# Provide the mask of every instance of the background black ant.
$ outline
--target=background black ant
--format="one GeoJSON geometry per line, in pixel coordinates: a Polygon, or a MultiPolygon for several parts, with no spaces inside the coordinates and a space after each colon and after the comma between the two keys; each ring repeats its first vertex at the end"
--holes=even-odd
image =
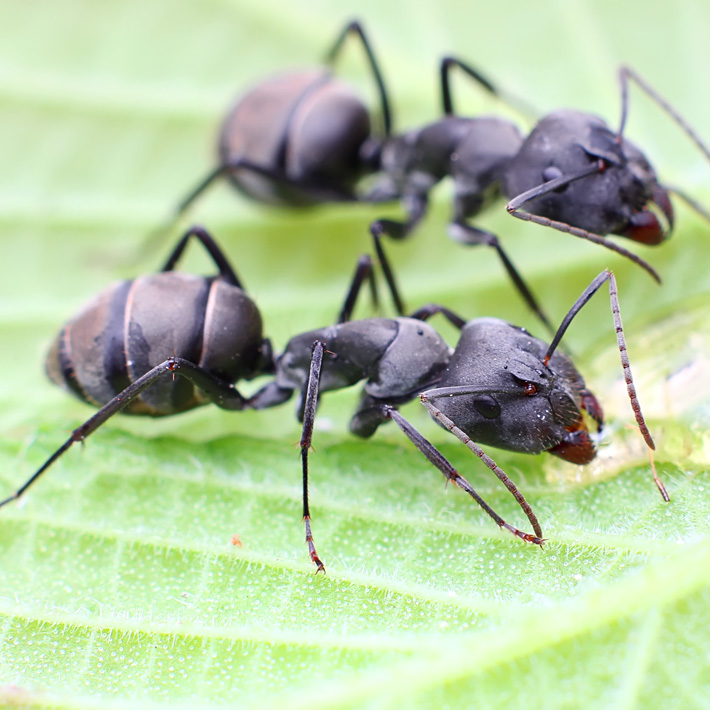
{"type": "Polygon", "coordinates": [[[378,202],[400,200],[406,212],[406,220],[378,219],[370,225],[374,245],[392,292],[397,313],[404,314],[404,306],[379,239],[384,235],[399,239],[408,236],[426,214],[431,189],[445,177],[453,179],[454,207],[449,233],[456,240],[469,245],[484,244],[494,248],[518,292],[550,331],[552,325],[495,234],[473,225],[469,221],[499,197],[507,196],[510,215],[554,228],[609,248],[635,262],[660,282],[657,272],[643,259],[604,237],[608,234],[619,234],[644,244],[658,244],[668,237],[673,225],[673,212],[668,193],[643,153],[622,135],[628,112],[628,81],[633,80],[680,125],[709,159],[710,151],[674,109],[631,69],[621,69],[622,106],[620,128],[615,132],[594,116],[578,111],[559,111],[542,118],[527,138],[510,121],[494,116],[464,117],[455,115],[449,74],[457,66],[495,97],[505,96],[477,70],[453,56],[442,60],[440,72],[444,118],[401,134],[393,134],[390,103],[380,68],[360,22],[347,23],[326,58],[331,67],[349,34],[360,39],[379,97],[384,130],[378,135],[373,133],[368,109],[355,94],[327,70],[288,73],[261,82],[243,96],[225,118],[220,133],[218,166],[177,206],[178,217],[217,179],[226,177],[244,193],[258,201],[293,206],[342,201],[378,202]],[[355,189],[365,174],[378,175],[373,188],[355,189]]]}

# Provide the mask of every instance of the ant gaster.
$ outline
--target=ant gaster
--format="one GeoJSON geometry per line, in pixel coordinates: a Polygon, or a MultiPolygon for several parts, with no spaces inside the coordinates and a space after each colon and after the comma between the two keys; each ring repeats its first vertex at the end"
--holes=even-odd
{"type": "Polygon", "coordinates": [[[300,207],[324,203],[358,200],[355,187],[360,178],[376,169],[379,161],[378,154],[382,141],[390,134],[392,121],[388,96],[380,70],[368,39],[360,23],[355,21],[347,24],[327,56],[327,67],[281,74],[260,82],[238,100],[223,121],[218,138],[218,164],[178,206],[176,217],[181,215],[215,181],[226,176],[234,187],[257,201],[285,206],[300,207]],[[377,89],[382,120],[382,136],[374,135],[367,106],[348,85],[334,77],[330,69],[338,57],[347,38],[352,35],[359,39],[365,53],[377,89]]]}
{"type": "Polygon", "coordinates": [[[234,385],[236,381],[274,372],[270,340],[263,338],[261,316],[255,304],[245,292],[234,270],[208,232],[199,226],[193,226],[181,238],[161,272],[132,280],[117,282],[100,293],[63,327],[47,355],[46,370],[51,379],[83,401],[101,409],[73,432],[69,438],[21,488],[0,503],[0,507],[21,496],[48,467],[77,441],[82,441],[113,415],[122,411],[132,414],[164,416],[180,413],[211,402],[224,409],[243,410],[248,405],[234,385]],[[218,267],[219,276],[208,278],[172,271],[192,237],[199,240],[218,267]]]}
{"type": "MultiPolygon", "coordinates": [[[[444,307],[431,304],[406,317],[340,321],[335,325],[294,336],[276,362],[276,377],[248,400],[255,410],[280,405],[297,392],[301,395],[296,409],[303,424],[301,447],[303,482],[303,513],[310,556],[318,572],[325,569],[313,542],[308,494],[308,461],[319,394],[365,382],[360,402],[349,426],[352,433],[365,438],[372,436],[381,424],[392,419],[419,450],[446,478],[468,493],[498,525],[527,542],[543,544],[542,528],[528,502],[500,467],[480,448],[480,444],[531,454],[547,452],[578,465],[591,462],[597,451],[583,414],[588,414],[600,431],[603,421],[602,409],[568,356],[556,349],[572,320],[598,289],[608,281],[614,323],[629,398],[639,428],[649,449],[655,446],[640,409],[629,364],[620,313],[615,276],[605,270],[592,281],[566,315],[549,345],[520,328],[495,318],[479,318],[467,322],[444,307]],[[436,421],[459,438],[499,478],[519,503],[534,531],[525,533],[502,519],[444,456],[397,411],[398,406],[418,397],[436,421]],[[462,332],[453,352],[433,327],[424,321],[439,312],[462,332]]],[[[655,481],[665,501],[670,499],[654,469],[655,481]]]]}

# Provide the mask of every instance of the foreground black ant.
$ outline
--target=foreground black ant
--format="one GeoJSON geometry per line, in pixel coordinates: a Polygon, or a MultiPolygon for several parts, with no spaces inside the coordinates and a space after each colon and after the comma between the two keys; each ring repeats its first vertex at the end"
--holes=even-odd
{"type": "MultiPolygon", "coordinates": [[[[430,305],[408,317],[349,320],[362,286],[368,280],[377,300],[371,260],[361,258],[336,325],[292,337],[282,355],[275,361],[269,340],[263,338],[261,316],[221,251],[204,228],[192,227],[181,239],[160,273],[114,284],[100,294],[62,329],[47,358],[49,377],[81,399],[101,408],[72,434],[18,490],[0,502],[1,507],[18,498],[75,442],[84,440],[117,412],[166,417],[210,402],[227,410],[263,409],[284,403],[297,390],[301,395],[299,413],[304,422],[301,443],[304,490],[304,517],[310,554],[319,571],[324,569],[313,544],[307,491],[308,457],[319,393],[365,381],[365,391],[350,425],[352,433],[369,438],[383,422],[393,419],[426,458],[450,480],[470,494],[496,523],[527,542],[542,545],[543,534],[535,514],[513,482],[475,442],[526,453],[548,452],[579,465],[590,462],[597,453],[582,413],[586,412],[600,430],[603,411],[569,358],[556,349],[573,318],[607,279],[628,394],[646,445],[654,447],[637,400],[627,356],[614,275],[604,270],[579,297],[562,322],[550,346],[521,329],[491,317],[466,322],[444,307],[430,305]],[[492,470],[514,496],[532,525],[533,533],[525,533],[504,521],[432,445],[399,414],[396,407],[419,396],[434,418],[457,436],[492,470]],[[218,267],[219,276],[207,278],[171,272],[192,237],[199,239],[218,267]],[[425,320],[440,312],[462,333],[454,351],[425,320]],[[260,374],[275,374],[274,379],[247,400],[233,384],[260,374]]],[[[668,495],[656,476],[656,483],[667,501],[668,495]]]]}
{"type": "MultiPolygon", "coordinates": [[[[589,415],[600,431],[603,420],[602,409],[568,356],[556,350],[572,319],[607,280],[613,316],[629,399],[639,428],[649,449],[655,448],[637,399],[627,354],[614,274],[605,270],[594,279],[565,316],[550,345],[503,320],[482,317],[468,322],[437,304],[424,307],[410,317],[374,318],[345,322],[292,337],[276,364],[276,378],[256,393],[248,402],[255,410],[280,405],[299,391],[298,416],[303,422],[301,449],[303,476],[303,514],[310,557],[320,572],[325,569],[316,551],[311,530],[308,496],[308,457],[320,393],[365,382],[364,391],[350,425],[351,433],[370,438],[381,424],[392,419],[421,452],[449,480],[468,493],[497,524],[525,541],[541,546],[544,537],[536,515],[515,485],[478,444],[531,454],[547,452],[579,465],[591,462],[597,451],[582,413],[589,415]],[[496,474],[522,507],[535,533],[525,533],[504,521],[482,498],[448,460],[397,411],[398,406],[419,397],[434,419],[458,437],[496,474]],[[462,333],[453,353],[438,333],[424,320],[440,312],[462,333]]],[[[654,479],[665,501],[670,499],[654,469],[654,479]]]]}

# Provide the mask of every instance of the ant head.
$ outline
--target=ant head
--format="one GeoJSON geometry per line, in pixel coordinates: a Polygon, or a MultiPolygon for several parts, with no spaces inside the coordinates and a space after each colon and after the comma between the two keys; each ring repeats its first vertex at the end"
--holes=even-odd
{"type": "Polygon", "coordinates": [[[595,164],[599,165],[598,171],[576,179],[525,203],[526,211],[600,235],[618,234],[646,244],[657,244],[669,236],[673,222],[673,212],[667,192],[659,183],[651,164],[637,147],[611,130],[604,121],[592,115],[570,110],[554,112],[543,118],[529,135],[508,171],[504,185],[505,194],[512,198],[556,178],[579,176],[595,164]]]}
{"type": "MultiPolygon", "coordinates": [[[[428,399],[472,439],[478,443],[525,453],[540,453],[547,451],[577,463],[585,463],[594,458],[596,452],[582,413],[597,401],[586,391],[583,379],[567,356],[556,351],[547,365],[543,362],[548,345],[523,330],[498,319],[480,318],[466,324],[452,359],[437,389],[428,394],[428,399]]],[[[601,418],[599,405],[592,415],[601,418]]]]}

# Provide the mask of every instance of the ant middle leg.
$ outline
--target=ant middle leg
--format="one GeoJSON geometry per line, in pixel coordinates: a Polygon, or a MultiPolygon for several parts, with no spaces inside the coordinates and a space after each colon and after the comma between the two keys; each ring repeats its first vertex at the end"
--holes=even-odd
{"type": "Polygon", "coordinates": [[[383,247],[381,238],[385,235],[393,239],[400,240],[409,236],[425,215],[428,205],[428,197],[426,193],[418,193],[404,196],[402,202],[407,214],[407,221],[399,221],[388,219],[378,219],[369,226],[373,239],[375,251],[393,299],[396,311],[400,315],[404,315],[405,311],[404,304],[399,292],[391,265],[383,247]]]}

